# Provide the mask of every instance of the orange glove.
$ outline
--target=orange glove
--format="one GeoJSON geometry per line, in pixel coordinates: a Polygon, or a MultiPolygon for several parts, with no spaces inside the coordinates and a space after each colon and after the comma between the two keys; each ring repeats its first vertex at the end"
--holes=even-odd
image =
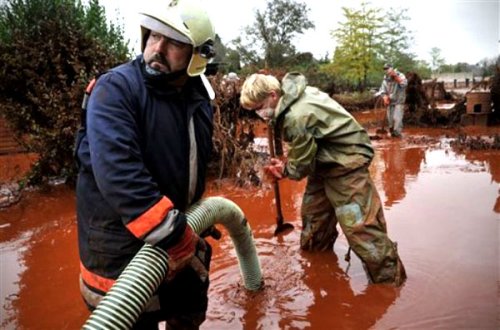
{"type": "Polygon", "coordinates": [[[383,94],[383,102],[384,106],[389,106],[390,104],[390,98],[389,96],[385,94],[384,96],[383,94]]]}
{"type": "Polygon", "coordinates": [[[197,273],[201,281],[205,282],[208,277],[209,266],[211,254],[211,250],[208,244],[196,234],[190,226],[186,225],[185,231],[179,242],[175,245],[167,250],[168,273],[166,279],[168,281],[172,280],[180,271],[189,266],[197,273]]]}
{"type": "Polygon", "coordinates": [[[208,276],[208,270],[211,254],[210,246],[195,232],[187,222],[186,214],[175,209],[171,209],[168,213],[165,220],[167,229],[171,233],[155,245],[167,252],[168,273],[165,280],[170,281],[180,272],[186,267],[190,267],[195,270],[199,277],[204,283],[208,276]]]}
{"type": "Polygon", "coordinates": [[[388,73],[389,76],[393,79],[399,84],[400,84],[402,79],[401,78],[394,69],[390,69],[390,71],[388,73]]]}
{"type": "Polygon", "coordinates": [[[268,178],[269,179],[273,181],[281,179],[284,177],[284,163],[279,159],[275,158],[271,158],[270,163],[270,164],[264,167],[264,172],[268,178]]]}
{"type": "Polygon", "coordinates": [[[167,278],[170,279],[174,277],[177,272],[181,270],[189,264],[194,255],[196,251],[196,247],[200,238],[192,229],[188,224],[185,229],[185,230],[180,239],[175,245],[167,249],[166,251],[168,255],[167,261],[169,268],[168,274],[167,278]]]}

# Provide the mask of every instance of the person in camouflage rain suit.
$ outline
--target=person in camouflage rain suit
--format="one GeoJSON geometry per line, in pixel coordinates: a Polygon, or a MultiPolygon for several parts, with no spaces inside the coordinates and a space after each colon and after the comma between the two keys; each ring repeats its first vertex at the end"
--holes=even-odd
{"type": "Polygon", "coordinates": [[[274,157],[264,171],[274,180],[286,177],[295,180],[308,177],[301,208],[302,226],[300,245],[303,250],[314,251],[332,250],[338,234],[336,227],[338,222],[354,252],[362,261],[370,283],[388,283],[400,286],[406,278],[405,269],[398,255],[396,244],[389,239],[381,201],[368,169],[374,153],[368,134],[360,124],[341,106],[327,95],[316,88],[307,85],[306,77],[298,73],[288,73],[280,82],[272,75],[254,74],[248,77],[242,87],[240,102],[244,108],[255,111],[262,117],[270,120],[272,124],[282,132],[284,141],[288,143],[288,155],[283,161],[274,157]]]}

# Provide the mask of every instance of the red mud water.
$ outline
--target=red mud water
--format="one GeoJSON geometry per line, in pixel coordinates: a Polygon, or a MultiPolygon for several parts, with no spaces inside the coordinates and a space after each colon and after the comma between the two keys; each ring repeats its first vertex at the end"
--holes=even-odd
{"type": "MultiPolygon", "coordinates": [[[[408,281],[399,289],[380,285],[368,285],[361,264],[353,253],[350,265],[343,258],[348,249],[345,237],[340,235],[332,252],[315,254],[302,252],[299,248],[301,194],[305,183],[284,180],[280,184],[285,221],[294,223],[296,229],[287,235],[273,236],[276,216],[272,186],[267,183],[261,189],[252,188],[238,189],[226,184],[209,183],[208,195],[222,195],[236,202],[246,214],[253,231],[265,282],[264,290],[256,293],[247,292],[243,287],[233,246],[227,234],[219,241],[211,241],[214,251],[211,273],[210,299],[207,318],[201,329],[429,329],[434,328],[457,329],[499,329],[499,213],[500,151],[455,152],[449,145],[448,131],[429,129],[405,129],[405,139],[375,139],[376,155],[371,167],[371,172],[384,204],[390,238],[396,241],[408,274],[408,281]]],[[[73,192],[66,187],[55,187],[52,192],[27,194],[18,204],[0,212],[1,319],[0,329],[79,329],[89,315],[79,295],[78,284],[78,257],[73,192]]],[[[500,133],[498,128],[477,129],[478,134],[500,133]]]]}

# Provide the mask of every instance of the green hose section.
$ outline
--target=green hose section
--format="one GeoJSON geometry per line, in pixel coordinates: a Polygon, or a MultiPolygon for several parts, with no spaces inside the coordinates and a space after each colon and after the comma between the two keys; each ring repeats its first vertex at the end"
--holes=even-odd
{"type": "Polygon", "coordinates": [[[236,252],[242,277],[246,288],[252,291],[259,290],[262,286],[262,278],[261,269],[254,243],[252,232],[247,220],[238,205],[228,199],[221,197],[210,197],[200,201],[187,211],[188,222],[195,232],[201,232],[205,229],[217,223],[223,225],[227,230],[233,242],[236,252]]]}
{"type": "Polygon", "coordinates": [[[83,327],[83,329],[131,329],[144,309],[150,299],[165,277],[168,271],[167,256],[165,252],[149,244],[145,244],[138,252],[127,266],[108,292],[100,302],[83,327]]]}
{"type": "MultiPolygon", "coordinates": [[[[168,272],[167,254],[162,250],[146,243],[138,252],[124,270],[90,316],[82,329],[131,329],[168,272]]],[[[186,213],[188,223],[198,235],[211,226],[217,224],[223,225],[227,230],[235,247],[242,276],[246,288],[253,291],[259,290],[263,285],[261,270],[251,230],[249,224],[240,208],[234,202],[222,197],[210,197],[200,201],[192,206],[186,213]]]]}

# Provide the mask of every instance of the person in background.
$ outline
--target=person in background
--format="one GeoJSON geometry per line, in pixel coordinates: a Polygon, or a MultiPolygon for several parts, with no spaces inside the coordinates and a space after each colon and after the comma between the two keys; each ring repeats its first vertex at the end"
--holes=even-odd
{"type": "Polygon", "coordinates": [[[361,259],[370,283],[389,283],[399,287],[406,278],[405,269],[398,255],[396,244],[389,239],[381,201],[368,169],[374,155],[374,151],[367,133],[361,125],[341,106],[324,92],[308,85],[305,77],[298,73],[288,73],[280,82],[275,76],[262,74],[252,74],[245,81],[242,87],[240,102],[244,108],[255,111],[261,116],[269,120],[288,145],[288,155],[282,159],[272,158],[269,165],[265,167],[266,174],[274,180],[289,178],[295,180],[308,179],[301,207],[302,227],[300,245],[303,250],[312,251],[331,251],[338,235],[337,223],[339,223],[353,251],[361,259]]]}
{"type": "Polygon", "coordinates": [[[158,329],[158,322],[166,321],[166,329],[197,329],[205,319],[208,300],[208,270],[211,257],[211,247],[190,228],[184,213],[188,207],[200,199],[204,192],[207,167],[212,147],[213,113],[211,102],[212,89],[203,73],[209,60],[215,56],[213,46],[215,35],[212,23],[206,12],[195,2],[186,0],[155,2],[158,6],[140,14],[142,54],[130,62],[111,69],[99,77],[90,95],[87,108],[85,125],[78,135],[76,143],[76,158],[79,170],[76,188],[78,237],[81,270],[80,286],[83,299],[90,309],[94,309],[127,265],[146,242],[167,252],[169,273],[149,302],[135,325],[135,329],[158,329]]]}
{"type": "Polygon", "coordinates": [[[220,87],[221,89],[222,94],[225,98],[230,99],[237,93],[238,93],[238,87],[240,78],[238,76],[235,72],[229,72],[229,73],[223,76],[222,79],[220,87]]]}
{"type": "Polygon", "coordinates": [[[407,80],[404,74],[393,68],[391,64],[385,64],[383,68],[385,73],[381,86],[377,95],[382,96],[384,105],[387,107],[387,119],[390,132],[392,137],[402,137],[404,109],[406,94],[407,80]]]}

